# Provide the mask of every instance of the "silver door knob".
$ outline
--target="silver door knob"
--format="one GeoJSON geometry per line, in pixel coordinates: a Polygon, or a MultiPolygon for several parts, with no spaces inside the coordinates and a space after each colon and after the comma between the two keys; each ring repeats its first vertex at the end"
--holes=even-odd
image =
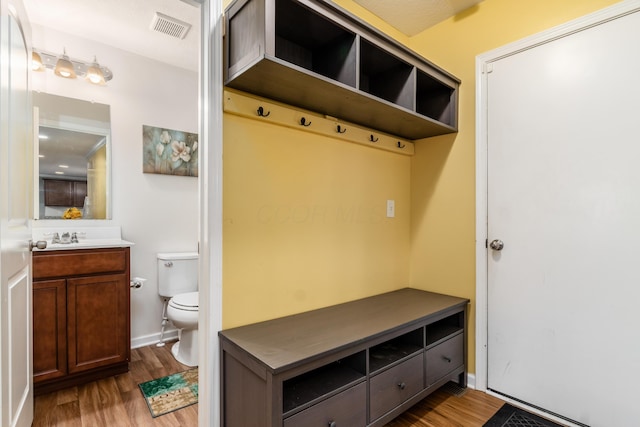
{"type": "Polygon", "coordinates": [[[41,249],[45,249],[47,246],[47,242],[43,240],[38,241],[34,242],[31,239],[29,242],[29,249],[31,252],[34,248],[41,249]]]}
{"type": "Polygon", "coordinates": [[[504,247],[504,243],[500,240],[499,239],[495,239],[489,244],[490,248],[497,251],[501,251],[504,247]]]}

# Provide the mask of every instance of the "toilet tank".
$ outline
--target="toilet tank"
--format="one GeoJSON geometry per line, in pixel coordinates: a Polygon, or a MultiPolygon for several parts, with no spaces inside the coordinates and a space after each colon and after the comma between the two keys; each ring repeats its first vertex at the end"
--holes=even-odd
{"type": "Polygon", "coordinates": [[[158,292],[161,297],[172,297],[178,294],[189,292],[193,292],[198,290],[198,254],[194,252],[182,252],[178,253],[157,253],[157,259],[158,281],[158,292]]]}

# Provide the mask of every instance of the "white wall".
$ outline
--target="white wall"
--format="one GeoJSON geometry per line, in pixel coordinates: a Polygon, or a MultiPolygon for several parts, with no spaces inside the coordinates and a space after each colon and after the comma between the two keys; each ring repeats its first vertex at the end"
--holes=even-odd
{"type": "MultiPolygon", "coordinates": [[[[158,340],[163,303],[157,294],[156,252],[196,251],[198,236],[198,197],[197,178],[150,174],[142,174],[142,125],[150,125],[196,133],[198,129],[198,72],[165,64],[118,49],[39,26],[33,26],[33,47],[54,53],[65,49],[71,58],[90,62],[96,54],[99,63],[113,70],[114,78],[102,87],[89,84],[81,79],[69,80],[54,76],[50,69],[43,73],[33,73],[33,89],[39,91],[111,105],[112,157],[112,225],[121,225],[123,238],[136,243],[131,249],[131,275],[148,279],[143,288],[131,291],[131,335],[134,348],[158,340]]],[[[88,222],[99,227],[101,221],[88,222]]]]}

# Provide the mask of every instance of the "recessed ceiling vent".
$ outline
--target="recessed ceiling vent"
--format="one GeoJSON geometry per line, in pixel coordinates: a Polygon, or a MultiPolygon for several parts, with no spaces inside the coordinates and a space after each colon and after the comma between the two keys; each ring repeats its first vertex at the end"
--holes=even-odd
{"type": "Polygon", "coordinates": [[[156,12],[151,25],[151,29],[179,39],[184,39],[192,25],[185,22],[158,12],[156,12]]]}

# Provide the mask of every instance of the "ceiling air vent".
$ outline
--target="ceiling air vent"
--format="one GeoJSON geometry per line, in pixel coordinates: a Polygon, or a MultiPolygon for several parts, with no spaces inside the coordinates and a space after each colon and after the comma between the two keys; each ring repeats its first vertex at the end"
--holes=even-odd
{"type": "Polygon", "coordinates": [[[191,27],[191,25],[172,17],[156,12],[151,25],[151,29],[168,35],[176,38],[183,39],[186,35],[191,27]]]}

